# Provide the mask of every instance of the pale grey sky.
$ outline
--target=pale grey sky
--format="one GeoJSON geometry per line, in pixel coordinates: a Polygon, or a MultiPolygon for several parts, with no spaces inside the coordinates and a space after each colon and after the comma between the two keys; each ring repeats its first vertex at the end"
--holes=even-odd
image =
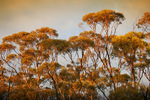
{"type": "MultiPolygon", "coordinates": [[[[102,11],[100,10],[107,9],[115,10],[122,13],[123,13],[126,19],[127,20],[123,21],[122,25],[118,27],[118,30],[117,35],[125,34],[126,33],[132,30],[134,22],[143,15],[144,12],[149,11],[150,11],[150,0],[0,0],[0,43],[2,42],[2,38],[8,35],[22,31],[26,31],[29,32],[38,28],[44,27],[48,27],[56,29],[59,34],[59,38],[63,39],[67,39],[71,36],[78,35],[82,31],[78,26],[79,23],[82,22],[82,17],[86,14],[93,12],[102,11]]],[[[61,64],[63,61],[63,65],[66,62],[62,59],[61,64]]],[[[145,83],[145,79],[144,82],[142,83],[145,83]]]]}
{"type": "Polygon", "coordinates": [[[1,38],[0,43],[2,39],[2,38],[8,35],[22,31],[26,31],[29,32],[38,28],[44,27],[48,27],[56,29],[59,34],[59,38],[63,39],[67,39],[71,36],[77,35],[82,31],[78,26],[79,23],[82,22],[82,17],[86,14],[88,13],[100,11],[104,9],[108,9],[115,10],[119,12],[123,13],[126,19],[121,26],[119,26],[118,34],[116,35],[123,34],[124,34],[130,31],[132,31],[132,27],[134,23],[138,18],[142,16],[144,12],[149,11],[150,11],[150,0],[0,0],[0,36],[1,38]]]}

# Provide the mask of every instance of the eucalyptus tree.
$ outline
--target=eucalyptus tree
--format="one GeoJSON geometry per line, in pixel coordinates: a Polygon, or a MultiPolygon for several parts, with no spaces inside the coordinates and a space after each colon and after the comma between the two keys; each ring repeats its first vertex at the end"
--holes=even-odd
{"type": "Polygon", "coordinates": [[[143,42],[143,38],[146,36],[142,33],[140,32],[132,32],[132,31],[124,35],[118,36],[116,36],[116,37],[112,39],[112,41],[114,52],[113,51],[114,55],[121,55],[126,62],[127,66],[129,66],[130,73],[132,77],[134,85],[135,88],[136,84],[136,64],[138,61],[138,57],[144,49],[147,44],[144,40],[143,42]]]}
{"type": "MultiPolygon", "coordinates": [[[[139,19],[137,24],[138,28],[141,28],[143,32],[144,32],[146,37],[146,41],[149,42],[150,37],[150,12],[145,12],[143,16],[139,19]]],[[[150,57],[149,59],[150,55],[149,56],[150,52],[150,48],[149,45],[150,43],[148,43],[148,44],[145,49],[145,53],[143,54],[144,56],[144,58],[142,59],[144,63],[141,68],[142,68],[142,71],[144,75],[147,79],[149,82],[149,88],[150,86],[150,67],[149,63],[150,61],[150,57]]]]}
{"type": "Polygon", "coordinates": [[[148,33],[146,32],[150,32],[150,12],[145,12],[143,16],[139,19],[137,24],[138,28],[142,28],[142,31],[148,33]]]}
{"type": "Polygon", "coordinates": [[[3,99],[3,93],[4,95],[7,90],[8,92],[8,84],[7,86],[6,82],[8,78],[6,75],[7,71],[3,65],[3,63],[0,59],[0,88],[1,86],[0,95],[0,99],[3,99]]]}
{"type": "MultiPolygon", "coordinates": [[[[149,39],[150,35],[149,30],[149,12],[144,13],[144,15],[139,21],[137,25],[142,28],[144,33],[140,32],[130,32],[124,35],[116,36],[117,31],[118,27],[122,22],[125,19],[123,14],[113,10],[105,9],[106,10],[99,11],[95,13],[91,13],[84,15],[82,19],[91,29],[90,31],[85,31],[80,33],[79,36],[71,36],[68,40],[56,39],[58,37],[58,33],[54,29],[46,27],[41,28],[34,31],[28,32],[20,32],[4,37],[1,45],[0,43],[0,85],[2,88],[0,92],[1,93],[5,91],[8,93],[8,97],[15,100],[18,99],[28,99],[32,100],[43,99],[55,99],[59,100],[72,99],[91,99],[91,100],[99,98],[102,99],[116,99],[118,93],[122,93],[121,94],[120,98],[127,98],[132,95],[127,93],[133,92],[133,95],[140,93],[138,87],[138,84],[141,80],[144,75],[148,81],[150,81],[149,70],[150,61],[149,59],[150,49],[149,44],[146,39],[149,39]],[[65,59],[68,63],[64,65],[60,65],[60,59],[65,59]],[[135,89],[136,90],[130,89],[131,85],[138,88],[135,89]],[[110,91],[110,97],[107,96],[107,90],[110,91]],[[120,73],[125,69],[128,73],[120,73]]],[[[141,99],[141,94],[139,95],[140,99],[141,99]]],[[[144,93],[148,94],[149,92],[144,93]]]]}
{"type": "MultiPolygon", "coordinates": [[[[1,57],[0,59],[8,66],[6,67],[10,72],[11,75],[12,73],[12,78],[10,79],[14,79],[13,85],[17,87],[18,86],[26,87],[33,90],[38,91],[41,89],[40,87],[44,81],[41,69],[40,69],[42,65],[49,61],[50,65],[53,61],[52,66],[53,64],[57,60],[57,56],[58,52],[54,48],[61,49],[58,47],[61,40],[57,40],[53,39],[58,36],[58,35],[55,30],[47,27],[44,27],[40,29],[35,30],[37,31],[25,32],[21,32],[13,34],[9,36],[3,38],[3,43],[0,45],[1,53],[0,52],[1,57]],[[46,47],[48,46],[44,44],[45,40],[47,42],[48,40],[52,41],[52,42],[57,44],[55,44],[52,45],[53,51],[51,48],[47,53],[44,48],[43,50],[44,45],[46,47]],[[59,41],[59,43],[57,43],[55,42],[59,41]]],[[[49,69],[50,66],[48,66],[48,70],[52,70],[54,69],[49,69]]]]}
{"type": "MultiPolygon", "coordinates": [[[[145,39],[148,43],[148,44],[145,48],[145,52],[140,55],[143,55],[143,59],[142,57],[139,57],[141,63],[138,63],[137,66],[141,69],[138,69],[142,72],[142,76],[143,74],[149,82],[149,87],[146,87],[145,92],[147,94],[149,94],[150,92],[150,62],[149,64],[150,60],[150,48],[149,43],[150,45],[149,41],[150,37],[150,11],[146,12],[145,12],[143,16],[138,20],[137,24],[138,28],[143,29],[141,30],[145,33],[146,39],[145,39]]],[[[150,95],[146,95],[145,98],[146,99],[150,98],[150,95]]]]}
{"type": "Polygon", "coordinates": [[[112,57],[111,55],[112,49],[111,41],[114,36],[116,33],[118,27],[124,19],[125,19],[123,14],[112,10],[104,9],[106,10],[99,11],[95,13],[90,13],[83,16],[82,20],[89,25],[93,32],[94,33],[92,37],[91,37],[95,44],[93,49],[95,54],[95,58],[99,58],[101,65],[107,72],[110,78],[110,82],[113,83],[110,85],[111,89],[113,85],[114,90],[116,88],[113,75],[112,65],[111,61],[112,57]]]}

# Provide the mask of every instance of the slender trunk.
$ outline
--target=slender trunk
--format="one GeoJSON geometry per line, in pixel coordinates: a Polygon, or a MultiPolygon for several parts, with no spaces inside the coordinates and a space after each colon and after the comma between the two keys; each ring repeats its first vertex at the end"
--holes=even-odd
{"type": "Polygon", "coordinates": [[[114,80],[112,73],[112,68],[110,59],[111,59],[109,52],[109,43],[110,43],[108,35],[108,28],[107,26],[107,31],[106,44],[106,48],[105,48],[108,61],[108,63],[110,70],[109,68],[110,71],[109,72],[112,84],[113,84],[114,90],[116,90],[116,86],[114,80]]]}
{"type": "Polygon", "coordinates": [[[56,94],[56,96],[57,100],[61,100],[59,98],[57,86],[55,85],[57,85],[56,82],[53,77],[49,74],[53,81],[54,86],[56,94]]]}
{"type": "Polygon", "coordinates": [[[119,81],[120,77],[119,79],[120,75],[120,68],[118,64],[118,71],[117,82],[117,89],[119,85],[119,81]]]}
{"type": "Polygon", "coordinates": [[[54,86],[56,94],[56,96],[57,100],[61,100],[59,98],[57,86],[55,85],[57,85],[55,80],[52,75],[50,75],[49,71],[48,74],[53,81],[54,86]]]}
{"type": "Polygon", "coordinates": [[[145,92],[143,96],[144,100],[149,100],[150,98],[150,92],[148,87],[147,86],[145,92]]]}
{"type": "Polygon", "coordinates": [[[53,77],[52,78],[53,81],[56,94],[56,96],[57,100],[60,100],[59,97],[57,88],[56,83],[53,77]]]}
{"type": "Polygon", "coordinates": [[[150,88],[150,80],[149,82],[149,90],[150,88]]]}
{"type": "Polygon", "coordinates": [[[133,81],[134,87],[136,87],[136,83],[135,78],[134,68],[132,64],[131,70],[133,81]]]}
{"type": "Polygon", "coordinates": [[[93,95],[91,95],[91,100],[93,100],[93,95]]]}
{"type": "Polygon", "coordinates": [[[9,80],[9,84],[8,91],[8,95],[7,100],[9,100],[10,90],[10,78],[9,80]]]}
{"type": "Polygon", "coordinates": [[[39,90],[39,86],[40,76],[38,73],[39,73],[39,66],[38,68],[39,65],[37,60],[36,66],[37,70],[36,69],[37,77],[37,90],[39,90]]]}
{"type": "Polygon", "coordinates": [[[56,94],[57,100],[59,100],[59,97],[57,88],[55,83],[54,81],[54,85],[56,94]]]}
{"type": "Polygon", "coordinates": [[[111,81],[113,85],[114,89],[115,91],[116,89],[116,87],[113,76],[112,75],[111,73],[110,75],[111,81]]]}
{"type": "Polygon", "coordinates": [[[78,95],[80,96],[80,92],[82,88],[82,85],[80,73],[79,71],[79,77],[80,85],[81,85],[78,91],[78,95]]]}
{"type": "Polygon", "coordinates": [[[1,75],[3,78],[3,64],[2,66],[1,69],[2,67],[1,75]]]}
{"type": "Polygon", "coordinates": [[[82,57],[80,62],[81,64],[81,69],[82,71],[83,64],[83,60],[84,54],[84,50],[82,50],[82,57]]]}

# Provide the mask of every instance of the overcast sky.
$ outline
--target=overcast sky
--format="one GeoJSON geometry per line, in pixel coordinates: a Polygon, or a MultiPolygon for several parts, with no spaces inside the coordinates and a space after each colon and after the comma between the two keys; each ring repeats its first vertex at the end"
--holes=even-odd
{"type": "Polygon", "coordinates": [[[119,25],[119,30],[117,34],[117,35],[124,34],[130,31],[132,31],[132,27],[135,21],[142,16],[144,12],[149,11],[150,11],[150,0],[0,0],[0,35],[1,39],[6,36],[15,33],[22,31],[26,31],[29,32],[38,28],[44,27],[48,27],[56,29],[59,34],[59,38],[63,39],[67,39],[71,36],[77,35],[82,31],[78,26],[79,23],[82,22],[82,17],[86,14],[93,12],[102,11],[100,10],[107,9],[115,10],[122,13],[123,13],[126,19],[120,27],[119,25]]]}

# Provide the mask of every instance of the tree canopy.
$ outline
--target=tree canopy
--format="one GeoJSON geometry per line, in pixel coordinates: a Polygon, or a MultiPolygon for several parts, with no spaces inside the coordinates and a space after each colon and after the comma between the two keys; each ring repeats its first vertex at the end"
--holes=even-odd
{"type": "Polygon", "coordinates": [[[136,99],[142,100],[146,100],[150,99],[150,50],[149,41],[150,33],[149,29],[150,23],[150,16],[149,12],[145,12],[143,16],[138,20],[136,28],[140,28],[142,30],[140,32],[132,31],[132,30],[124,35],[116,35],[118,27],[126,19],[122,13],[114,11],[115,10],[104,9],[104,10],[87,14],[83,16],[82,21],[83,25],[88,25],[91,29],[90,31],[86,31],[82,32],[77,36],[71,36],[68,40],[58,39],[58,34],[56,30],[48,27],[43,27],[30,32],[26,32],[24,31],[12,34],[3,38],[3,41],[0,45],[0,88],[1,86],[0,95],[0,99],[21,100],[89,100],[128,100],[126,99],[132,100],[136,99]],[[148,85],[144,85],[142,82],[142,77],[147,81],[148,85]],[[66,63],[62,63],[65,59],[66,63]]]}

